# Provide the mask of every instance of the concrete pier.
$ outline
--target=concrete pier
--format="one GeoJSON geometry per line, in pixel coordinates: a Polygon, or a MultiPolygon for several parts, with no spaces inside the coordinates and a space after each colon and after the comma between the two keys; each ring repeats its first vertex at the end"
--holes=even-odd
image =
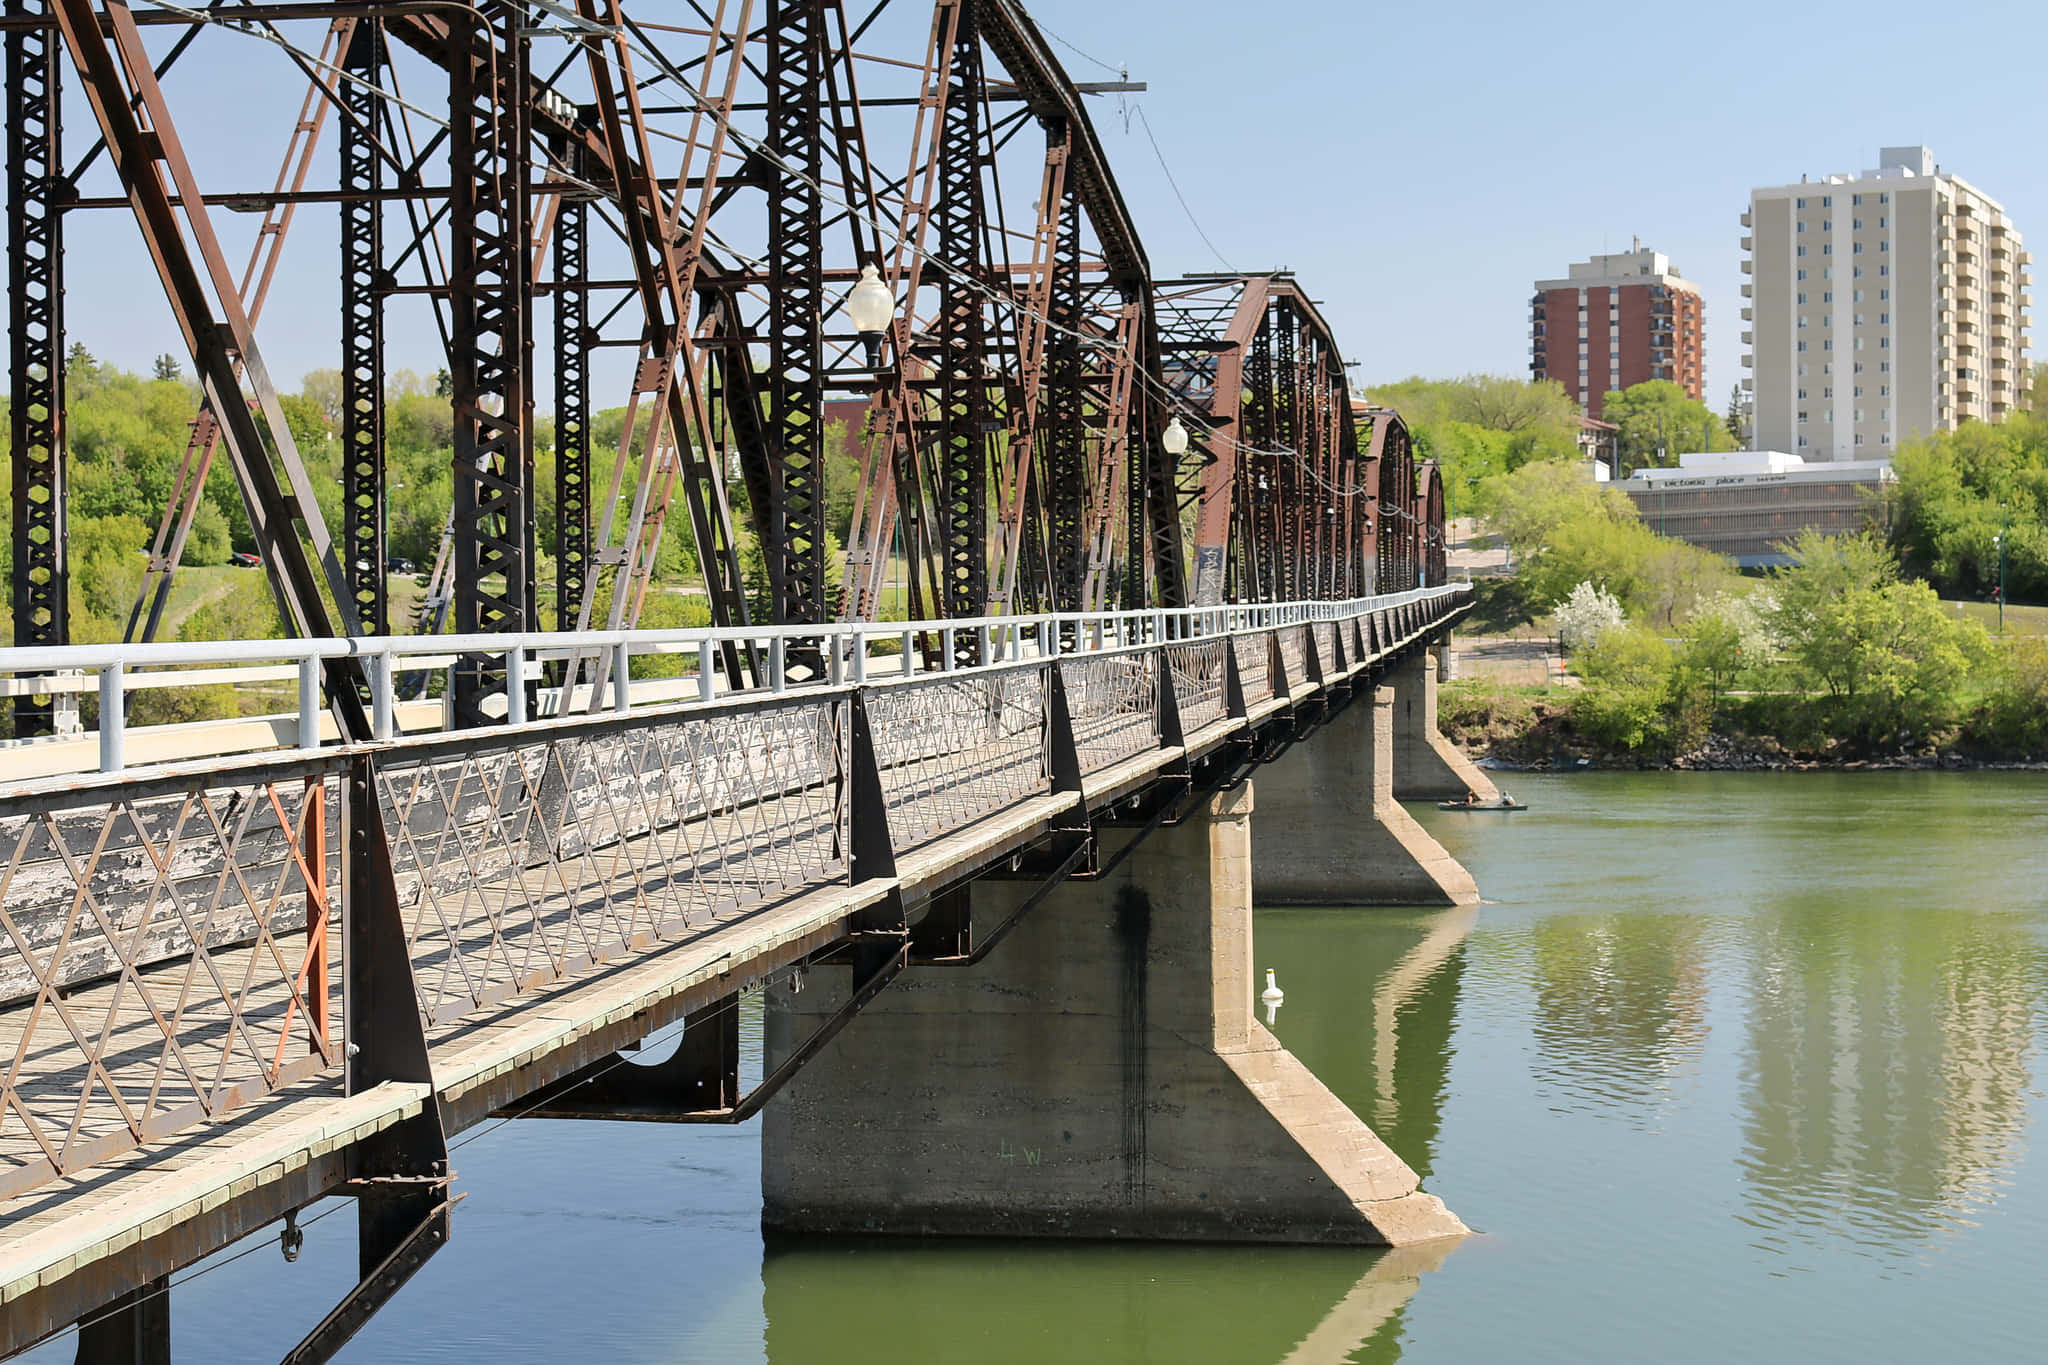
{"type": "Polygon", "coordinates": [[[1438,685],[1446,673],[1450,647],[1448,640],[1399,663],[1385,679],[1393,691],[1393,795],[1400,800],[1455,800],[1471,791],[1490,801],[1500,794],[1490,778],[1438,732],[1438,685]]]}
{"type": "Polygon", "coordinates": [[[1352,701],[1307,742],[1299,743],[1265,769],[1259,781],[1263,811],[1254,833],[1254,897],[1260,903],[1337,905],[1468,905],[1480,900],[1474,879],[1399,804],[1395,795],[1400,748],[1396,738],[1396,689],[1382,686],[1352,701]]]}
{"type": "MultiPolygon", "coordinates": [[[[1216,797],[1200,815],[1148,837],[1107,878],[1063,884],[978,966],[915,968],[883,994],[767,1107],[764,1128],[764,1225],[787,1232],[1034,1236],[1401,1245],[1462,1234],[1465,1228],[1382,1141],[1255,1020],[1251,920],[1252,792],[1248,785],[1216,797]]],[[[769,997],[766,1062],[771,1068],[846,997],[847,971],[816,972],[799,995],[779,986],[769,997]]],[[[971,889],[976,923],[994,923],[1032,892],[1031,883],[982,881],[971,889]]],[[[1108,831],[1105,859],[1130,835],[1108,831]]]]}

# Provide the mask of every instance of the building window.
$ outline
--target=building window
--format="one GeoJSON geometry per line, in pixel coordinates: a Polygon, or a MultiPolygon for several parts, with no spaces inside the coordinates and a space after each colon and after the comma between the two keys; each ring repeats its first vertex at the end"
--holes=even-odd
{"type": "Polygon", "coordinates": [[[1853,415],[1853,420],[1860,424],[1864,419],[1863,410],[1860,408],[1855,408],[1853,415]]]}
{"type": "Polygon", "coordinates": [[[1879,388],[1879,397],[1888,397],[1888,385],[1881,385],[1879,388]]]}
{"type": "Polygon", "coordinates": [[[1863,395],[1863,389],[1860,385],[1854,387],[1852,396],[1860,399],[1863,395]]]}
{"type": "Polygon", "coordinates": [[[1797,374],[1801,377],[1805,377],[1808,373],[1808,368],[1805,362],[1798,363],[1797,374]]]}
{"type": "Polygon", "coordinates": [[[1832,291],[1823,291],[1823,302],[1826,304],[1832,304],[1832,291]]]}
{"type": "Polygon", "coordinates": [[[1804,409],[1797,412],[1797,422],[1804,425],[1808,420],[1808,414],[1804,409]]]}
{"type": "Polygon", "coordinates": [[[1797,280],[1803,282],[1807,279],[1807,274],[1806,269],[1802,268],[1797,271],[1797,280]]]}
{"type": "Polygon", "coordinates": [[[1852,195],[1852,206],[1861,206],[1862,202],[1862,197],[1860,194],[1852,195]]]}
{"type": "Polygon", "coordinates": [[[1797,445],[1800,450],[1808,447],[1808,439],[1805,435],[1800,435],[1797,441],[1797,445]]]}
{"type": "Polygon", "coordinates": [[[1823,339],[1823,350],[1826,351],[1831,352],[1832,348],[1832,339],[1823,339]]]}
{"type": "Polygon", "coordinates": [[[1824,256],[1831,256],[1832,252],[1832,243],[1824,243],[1822,250],[1824,256]]]}
{"type": "Polygon", "coordinates": [[[1882,288],[1879,292],[1879,297],[1880,301],[1888,301],[1889,296],[1889,292],[1888,288],[1882,288]]]}
{"type": "Polygon", "coordinates": [[[1796,199],[1796,208],[1803,211],[1807,206],[1807,201],[1804,197],[1796,199]]]}
{"type": "Polygon", "coordinates": [[[1852,254],[1861,254],[1863,246],[1863,242],[1854,242],[1852,245],[1852,254]]]}
{"type": "Polygon", "coordinates": [[[1888,349],[1889,345],[1889,336],[1881,336],[1879,339],[1880,349],[1888,349]]]}
{"type": "Polygon", "coordinates": [[[1879,373],[1889,373],[1890,366],[1888,360],[1879,362],[1879,373]]]}
{"type": "Polygon", "coordinates": [[[1808,348],[1808,343],[1804,340],[1797,341],[1797,351],[1804,354],[1808,348]]]}
{"type": "Polygon", "coordinates": [[[1879,270],[1880,277],[1888,277],[1889,273],[1889,264],[1881,264],[1879,270]]]}
{"type": "Polygon", "coordinates": [[[1864,325],[1864,314],[1858,313],[1853,315],[1853,325],[1858,326],[1864,325]]]}
{"type": "Polygon", "coordinates": [[[1879,200],[1880,205],[1888,204],[1888,192],[1886,193],[1880,193],[1879,200]]]}
{"type": "Polygon", "coordinates": [[[1880,325],[1889,326],[1889,316],[1888,312],[1881,312],[1879,316],[1879,321],[1880,325]]]}
{"type": "Polygon", "coordinates": [[[1821,207],[1826,208],[1833,206],[1831,196],[1823,196],[1821,200],[1821,207]]]}
{"type": "MultiPolygon", "coordinates": [[[[1860,218],[1852,219],[1852,229],[1858,231],[1862,230],[1863,226],[1863,222],[1860,218]]],[[[1860,202],[1860,196],[1857,196],[1857,202],[1860,202]]]]}
{"type": "Polygon", "coordinates": [[[1832,280],[1832,266],[1823,267],[1823,280],[1832,280]]]}
{"type": "Polygon", "coordinates": [[[1807,388],[1801,387],[1797,390],[1797,396],[1799,400],[1803,401],[1808,397],[1807,388]]]}
{"type": "Polygon", "coordinates": [[[1853,291],[1852,298],[1852,302],[1859,304],[1864,301],[1864,291],[1858,289],[1853,291]]]}
{"type": "Polygon", "coordinates": [[[1881,231],[1888,227],[1888,218],[1885,216],[1880,216],[1878,220],[1878,226],[1881,231]]]}
{"type": "Polygon", "coordinates": [[[1800,315],[1797,320],[1797,327],[1802,329],[1808,326],[1808,318],[1804,315],[1800,315]]]}
{"type": "Polygon", "coordinates": [[[1798,305],[1803,306],[1807,304],[1807,296],[1805,292],[1799,292],[1797,295],[1797,301],[1798,305]]]}
{"type": "Polygon", "coordinates": [[[1858,446],[1863,444],[1863,435],[1859,433],[1854,436],[1854,444],[1858,446]]]}
{"type": "Polygon", "coordinates": [[[1823,393],[1824,398],[1831,399],[1833,395],[1832,386],[1824,386],[1823,393]]]}
{"type": "Polygon", "coordinates": [[[1802,220],[1796,223],[1795,231],[1798,233],[1804,233],[1807,229],[1807,223],[1802,220]]]}
{"type": "Polygon", "coordinates": [[[1888,252],[1889,245],[1888,240],[1881,240],[1878,244],[1880,253],[1888,252]]]}
{"type": "Polygon", "coordinates": [[[1879,440],[1880,444],[1888,445],[1890,442],[1890,433],[1880,433],[1879,440]]]}
{"type": "Polygon", "coordinates": [[[1881,408],[1879,412],[1878,420],[1882,422],[1889,420],[1889,415],[1888,408],[1881,408]]]}

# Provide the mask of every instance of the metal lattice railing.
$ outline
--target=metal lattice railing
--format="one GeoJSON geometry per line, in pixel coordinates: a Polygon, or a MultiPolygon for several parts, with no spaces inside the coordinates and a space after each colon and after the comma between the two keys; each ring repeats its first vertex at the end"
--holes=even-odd
{"type": "MultiPolygon", "coordinates": [[[[124,767],[118,705],[129,666],[296,658],[302,735],[320,706],[319,659],[364,652],[381,734],[392,734],[394,660],[416,646],[385,641],[311,641],[5,651],[0,668],[42,680],[71,666],[97,671],[103,711],[118,727],[98,744],[107,775],[18,780],[0,795],[0,1198],[220,1118],[291,1083],[338,1072],[347,1044],[341,986],[349,924],[376,925],[373,945],[404,939],[421,1020],[443,1026],[589,968],[710,930],[748,908],[849,878],[853,776],[871,761],[881,782],[888,836],[899,850],[919,846],[1050,789],[1055,766],[1047,681],[1058,668],[1081,772],[1092,774],[1161,746],[1162,681],[1170,683],[1184,736],[1225,719],[1231,658],[1247,706],[1273,697],[1272,655],[1283,654],[1292,685],[1306,684],[1306,632],[1325,650],[1348,621],[1358,659],[1435,620],[1437,590],[1350,602],[1017,619],[1000,632],[999,663],[920,674],[911,654],[889,657],[885,681],[868,644],[910,632],[862,624],[828,630],[837,681],[788,685],[778,667],[758,689],[719,696],[707,672],[681,684],[694,703],[631,707],[642,695],[611,689],[609,713],[469,730],[209,762],[207,771],[124,767]],[[341,843],[342,807],[371,813],[390,863],[341,843]],[[873,752],[854,753],[854,708],[865,708],[873,752]]],[[[701,632],[684,639],[594,636],[625,674],[633,648],[688,652],[709,663],[723,635],[701,632]]],[[[517,678],[548,646],[500,643],[517,678]]]]}
{"type": "Polygon", "coordinates": [[[1133,651],[1124,653],[1066,658],[1061,664],[1082,772],[1089,774],[1160,744],[1157,657],[1154,651],[1133,651]]]}
{"type": "Polygon", "coordinates": [[[899,849],[914,847],[960,827],[983,814],[1049,790],[1044,739],[1046,715],[1043,667],[1035,666],[973,674],[948,675],[875,689],[866,702],[874,739],[875,756],[887,805],[892,842],[899,849]]]}
{"type": "Polygon", "coordinates": [[[1229,642],[1235,654],[1240,682],[1247,706],[1271,699],[1273,695],[1273,678],[1271,668],[1273,641],[1271,634],[1238,635],[1229,642]]]}
{"type": "Polygon", "coordinates": [[[0,1049],[8,1067],[0,1084],[0,1197],[7,1197],[227,1112],[339,1061],[339,987],[329,967],[339,956],[328,929],[338,890],[335,758],[185,778],[119,782],[74,793],[0,803],[0,1049]]]}
{"type": "Polygon", "coordinates": [[[1290,689],[1299,688],[1308,681],[1305,638],[1306,626],[1295,625],[1281,628],[1278,632],[1279,650],[1287,684],[1290,689]]]}
{"type": "Polygon", "coordinates": [[[1225,677],[1228,641],[1220,639],[1169,645],[1166,650],[1183,732],[1190,735],[1226,717],[1225,677]]]}
{"type": "Polygon", "coordinates": [[[1326,677],[1334,673],[1337,657],[1337,623],[1325,621],[1312,624],[1318,662],[1326,677]]]}
{"type": "Polygon", "coordinates": [[[830,697],[702,714],[587,722],[573,729],[512,739],[483,734],[401,750],[379,766],[379,790],[423,1016],[434,1025],[650,944],[685,936],[733,911],[846,876],[846,702],[830,697]]]}

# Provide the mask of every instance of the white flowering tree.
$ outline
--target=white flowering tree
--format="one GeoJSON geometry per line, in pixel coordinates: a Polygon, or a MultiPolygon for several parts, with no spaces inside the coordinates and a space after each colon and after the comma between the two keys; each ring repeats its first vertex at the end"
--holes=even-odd
{"type": "Polygon", "coordinates": [[[1685,622],[1682,632],[1686,661],[1711,681],[1717,694],[1731,687],[1739,673],[1764,665],[1781,646],[1770,625],[1776,602],[1769,588],[1761,588],[1749,594],[1719,593],[1701,599],[1685,622]]]}
{"type": "Polygon", "coordinates": [[[1626,615],[1619,601],[1611,593],[1589,581],[1582,581],[1554,608],[1553,615],[1560,641],[1567,648],[1586,649],[1596,647],[1603,635],[1626,625],[1626,615]]]}

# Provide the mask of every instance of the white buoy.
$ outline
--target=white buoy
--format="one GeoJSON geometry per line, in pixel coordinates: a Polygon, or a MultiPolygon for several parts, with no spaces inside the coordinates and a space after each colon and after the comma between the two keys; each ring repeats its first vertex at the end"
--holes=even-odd
{"type": "Polygon", "coordinates": [[[1261,995],[1261,1000],[1269,1004],[1278,1004],[1284,1000],[1284,993],[1277,985],[1274,969],[1266,969],[1266,986],[1261,995]]]}

